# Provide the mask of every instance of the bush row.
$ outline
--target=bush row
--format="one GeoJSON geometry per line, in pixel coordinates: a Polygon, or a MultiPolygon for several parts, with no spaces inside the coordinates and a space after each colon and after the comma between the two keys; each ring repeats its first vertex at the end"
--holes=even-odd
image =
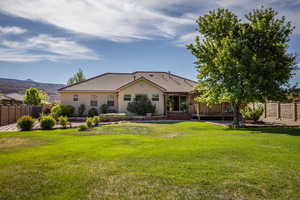
{"type": "MultiPolygon", "coordinates": [[[[57,104],[50,109],[50,112],[45,110],[45,113],[51,113],[52,116],[56,118],[57,118],[60,116],[65,116],[69,117],[74,115],[75,111],[75,107],[74,107],[70,105],[63,105],[57,104]]],[[[115,112],[115,110],[109,110],[109,108],[107,104],[103,104],[98,108],[100,109],[94,108],[92,108],[87,111],[89,117],[97,116],[99,113],[104,114],[108,113],[109,112],[115,112]]],[[[83,116],[85,112],[86,108],[87,107],[83,104],[81,104],[78,108],[78,114],[79,116],[83,116]]]]}
{"type": "MultiPolygon", "coordinates": [[[[41,129],[46,130],[54,129],[52,128],[57,124],[61,125],[62,128],[66,128],[69,123],[69,121],[67,117],[61,116],[56,120],[53,116],[49,115],[44,115],[46,116],[41,116],[38,121],[40,121],[39,122],[41,129]]],[[[30,116],[22,116],[17,122],[17,127],[22,131],[29,131],[33,129],[34,125],[37,120],[33,118],[30,116]]]]}
{"type": "MultiPolygon", "coordinates": [[[[60,124],[62,128],[67,128],[68,124],[70,123],[67,117],[61,116],[56,120],[53,116],[49,115],[46,115],[39,118],[39,122],[41,129],[46,130],[52,130],[55,125],[56,124],[60,124]]],[[[34,125],[37,120],[33,118],[30,116],[23,116],[17,121],[17,125],[20,130],[23,131],[29,131],[33,129],[34,125]]],[[[88,117],[86,120],[86,125],[80,126],[79,125],[79,130],[82,130],[94,127],[94,126],[98,126],[101,121],[103,121],[103,118],[99,116],[95,116],[93,117],[88,117]]]]}

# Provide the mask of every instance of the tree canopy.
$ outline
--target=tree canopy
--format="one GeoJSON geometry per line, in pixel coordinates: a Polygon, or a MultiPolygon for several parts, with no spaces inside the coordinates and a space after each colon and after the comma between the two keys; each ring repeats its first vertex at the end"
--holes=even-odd
{"type": "Polygon", "coordinates": [[[24,98],[24,102],[29,105],[42,105],[47,104],[48,96],[47,94],[42,91],[37,90],[39,89],[34,88],[30,88],[26,90],[24,98]]]}
{"type": "Polygon", "coordinates": [[[67,85],[69,85],[80,82],[81,81],[86,80],[86,78],[82,70],[83,69],[79,69],[78,72],[77,72],[70,78],[69,79],[67,83],[67,85]]]}
{"type": "Polygon", "coordinates": [[[205,102],[210,105],[223,102],[229,102],[233,105],[234,113],[234,125],[238,126],[240,119],[240,109],[241,105],[259,101],[272,100],[277,101],[286,97],[286,89],[290,87],[289,82],[295,68],[295,55],[288,53],[288,43],[294,27],[284,17],[278,18],[277,13],[271,8],[267,9],[261,8],[253,11],[245,15],[245,20],[241,20],[233,13],[226,9],[218,9],[199,17],[197,21],[199,36],[196,37],[194,45],[193,43],[186,46],[196,58],[195,64],[197,69],[199,82],[196,88],[199,92],[198,101],[205,102]],[[200,39],[200,34],[204,39],[200,39]]]}

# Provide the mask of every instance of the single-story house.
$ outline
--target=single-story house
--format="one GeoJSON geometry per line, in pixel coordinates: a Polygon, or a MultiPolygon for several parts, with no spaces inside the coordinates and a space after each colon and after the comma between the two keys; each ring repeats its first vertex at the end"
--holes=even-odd
{"type": "Polygon", "coordinates": [[[98,108],[103,104],[108,104],[110,112],[128,113],[127,108],[128,103],[142,95],[146,95],[156,107],[155,115],[168,115],[172,114],[181,115],[187,114],[191,116],[196,113],[198,103],[194,101],[195,96],[194,87],[198,83],[194,81],[168,72],[152,72],[138,71],[131,73],[106,73],[59,89],[58,91],[62,105],[73,105],[78,111],[78,107],[83,103],[86,107],[86,112],[92,108],[98,108]]]}
{"type": "Polygon", "coordinates": [[[0,97],[0,104],[20,104],[24,103],[24,99],[23,95],[16,93],[9,93],[7,94],[1,94],[0,97]]]}

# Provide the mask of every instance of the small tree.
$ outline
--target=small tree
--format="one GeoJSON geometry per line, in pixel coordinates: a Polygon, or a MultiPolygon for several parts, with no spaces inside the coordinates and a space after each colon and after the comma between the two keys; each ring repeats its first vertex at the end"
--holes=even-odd
{"type": "Polygon", "coordinates": [[[86,80],[86,78],[82,70],[83,69],[79,69],[79,71],[74,74],[73,77],[69,78],[68,83],[67,81],[67,85],[69,85],[80,82],[81,81],[86,80]]]}
{"type": "Polygon", "coordinates": [[[29,105],[42,105],[47,104],[48,95],[42,91],[37,90],[39,89],[34,88],[30,88],[26,90],[24,98],[24,102],[29,105]]]}
{"type": "Polygon", "coordinates": [[[285,89],[289,87],[289,81],[293,74],[295,60],[295,56],[287,53],[288,44],[289,38],[294,28],[290,22],[286,22],[284,17],[279,19],[276,17],[277,13],[272,9],[266,9],[262,8],[254,10],[245,16],[247,21],[242,21],[233,13],[224,9],[218,9],[200,17],[197,21],[199,33],[205,38],[202,40],[197,36],[194,44],[187,45],[187,47],[197,59],[195,63],[198,73],[198,78],[199,82],[196,89],[199,93],[198,101],[205,102],[209,105],[224,102],[230,102],[233,106],[234,116],[233,127],[238,127],[240,123],[240,111],[241,105],[245,105],[251,102],[262,102],[266,100],[279,100],[286,97],[285,89]]]}

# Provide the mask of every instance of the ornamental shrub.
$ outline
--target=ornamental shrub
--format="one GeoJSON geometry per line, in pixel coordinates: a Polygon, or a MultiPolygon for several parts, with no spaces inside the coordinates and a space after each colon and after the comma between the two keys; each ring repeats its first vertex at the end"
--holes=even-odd
{"type": "Polygon", "coordinates": [[[98,114],[98,112],[96,108],[91,108],[88,112],[88,116],[91,117],[97,116],[98,114]]]}
{"type": "Polygon", "coordinates": [[[88,128],[92,128],[93,126],[93,118],[89,117],[86,119],[86,125],[88,128]]]}
{"type": "Polygon", "coordinates": [[[68,122],[69,122],[68,117],[60,116],[58,119],[58,121],[62,128],[67,128],[68,122]]]}
{"type": "Polygon", "coordinates": [[[253,108],[248,106],[244,108],[241,111],[241,113],[244,119],[247,120],[254,120],[252,121],[257,122],[263,113],[264,110],[262,106],[257,107],[253,107],[253,108]]]}
{"type": "Polygon", "coordinates": [[[78,130],[80,131],[84,131],[88,130],[88,127],[84,124],[82,124],[78,126],[78,130]]]}
{"type": "Polygon", "coordinates": [[[85,112],[86,108],[84,104],[81,104],[78,108],[78,114],[79,116],[83,116],[84,112],[85,112]]]}
{"type": "Polygon", "coordinates": [[[94,116],[93,119],[93,124],[94,126],[98,126],[101,121],[102,121],[102,117],[98,116],[94,116]]]}
{"type": "Polygon", "coordinates": [[[69,117],[73,115],[75,111],[75,108],[74,107],[70,105],[65,105],[67,106],[62,106],[62,115],[65,116],[69,117]]]}
{"type": "Polygon", "coordinates": [[[42,116],[40,119],[40,127],[44,130],[49,130],[53,128],[56,122],[54,118],[50,115],[46,115],[48,116],[42,116]]]}
{"type": "Polygon", "coordinates": [[[17,127],[22,131],[28,131],[32,130],[33,127],[35,122],[35,118],[34,120],[31,116],[22,116],[17,122],[17,127]]]}
{"type": "Polygon", "coordinates": [[[154,113],[156,108],[151,102],[148,98],[147,96],[141,96],[137,99],[136,97],[133,102],[129,102],[127,108],[128,111],[132,113],[134,113],[138,115],[145,115],[147,113],[154,113]]]}
{"type": "Polygon", "coordinates": [[[106,104],[102,104],[100,107],[100,113],[105,114],[108,112],[109,106],[106,104]]]}
{"type": "Polygon", "coordinates": [[[63,110],[62,105],[58,104],[54,106],[51,108],[51,114],[52,116],[57,118],[58,117],[62,115],[63,114],[63,110]]]}

